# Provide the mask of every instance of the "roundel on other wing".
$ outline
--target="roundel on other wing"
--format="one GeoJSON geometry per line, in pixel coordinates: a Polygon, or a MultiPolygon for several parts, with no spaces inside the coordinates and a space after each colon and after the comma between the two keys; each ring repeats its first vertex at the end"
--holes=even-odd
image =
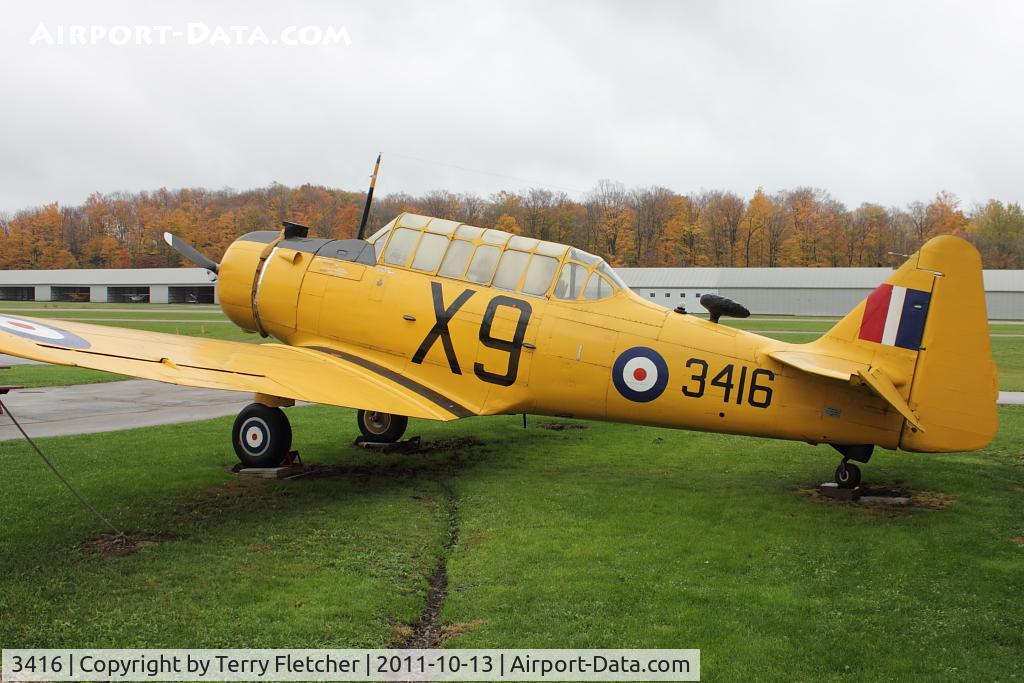
{"type": "Polygon", "coordinates": [[[5,315],[0,315],[0,332],[6,332],[35,342],[76,349],[85,349],[91,346],[89,342],[71,332],[36,322],[5,315]]]}
{"type": "Polygon", "coordinates": [[[649,347],[633,347],[620,354],[613,365],[612,372],[613,384],[622,396],[634,402],[651,402],[662,394],[668,383],[668,369],[667,364],[661,355],[649,347]]]}

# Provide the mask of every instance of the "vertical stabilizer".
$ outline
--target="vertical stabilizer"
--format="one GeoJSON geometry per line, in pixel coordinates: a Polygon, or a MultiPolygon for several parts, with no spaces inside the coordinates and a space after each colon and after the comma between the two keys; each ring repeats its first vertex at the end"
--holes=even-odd
{"type": "Polygon", "coordinates": [[[915,425],[912,420],[905,421],[899,444],[904,450],[937,452],[974,450],[989,444],[996,434],[998,382],[991,351],[980,255],[970,243],[951,235],[933,238],[819,341],[808,345],[820,352],[869,365],[873,371],[881,370],[920,421],[915,425]]]}

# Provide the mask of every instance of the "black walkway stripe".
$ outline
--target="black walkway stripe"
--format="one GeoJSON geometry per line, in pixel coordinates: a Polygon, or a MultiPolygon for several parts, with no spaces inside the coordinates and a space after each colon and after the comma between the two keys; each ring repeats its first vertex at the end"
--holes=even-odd
{"type": "Polygon", "coordinates": [[[437,392],[413,380],[383,366],[346,352],[319,346],[308,346],[303,348],[315,350],[335,356],[371,371],[400,385],[429,400],[459,418],[471,417],[477,414],[467,408],[437,392]]]}
{"type": "Polygon", "coordinates": [[[171,358],[165,358],[160,359],[139,357],[134,356],[71,348],[40,343],[36,345],[46,348],[63,351],[67,351],[94,356],[106,357],[111,359],[156,364],[170,367],[162,361],[167,360],[174,364],[174,366],[204,371],[259,378],[267,378],[264,374],[246,372],[174,362],[171,358]]]}

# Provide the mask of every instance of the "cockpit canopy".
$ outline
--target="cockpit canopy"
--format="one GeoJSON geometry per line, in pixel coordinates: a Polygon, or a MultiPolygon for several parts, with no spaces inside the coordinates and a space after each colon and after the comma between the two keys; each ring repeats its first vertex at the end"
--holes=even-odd
{"type": "Polygon", "coordinates": [[[491,229],[484,229],[448,220],[404,213],[367,239],[374,247],[377,263],[410,269],[427,274],[456,279],[533,296],[550,297],[563,300],[597,300],[606,298],[627,287],[618,275],[600,258],[572,247],[491,229]]]}

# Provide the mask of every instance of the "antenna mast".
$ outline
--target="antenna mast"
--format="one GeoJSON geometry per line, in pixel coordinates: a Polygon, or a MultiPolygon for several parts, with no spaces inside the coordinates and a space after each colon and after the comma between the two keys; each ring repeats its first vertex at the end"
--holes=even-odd
{"type": "Polygon", "coordinates": [[[369,188],[367,194],[358,229],[356,239],[363,239],[368,218],[377,177],[381,160],[381,154],[378,154],[372,175],[369,188]]]}

